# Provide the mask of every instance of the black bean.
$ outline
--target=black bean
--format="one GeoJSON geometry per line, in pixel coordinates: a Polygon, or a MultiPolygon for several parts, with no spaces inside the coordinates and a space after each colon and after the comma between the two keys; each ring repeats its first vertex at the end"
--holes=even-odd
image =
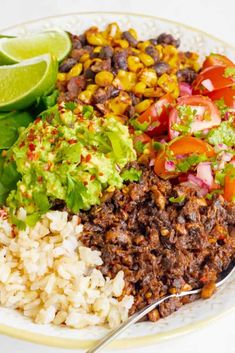
{"type": "Polygon", "coordinates": [[[177,71],[176,75],[179,81],[181,81],[186,82],[190,84],[196,79],[197,75],[197,74],[193,69],[189,68],[185,68],[177,71]]]}
{"type": "Polygon", "coordinates": [[[93,97],[93,101],[95,104],[104,103],[109,99],[109,93],[103,88],[99,88],[94,92],[93,97]]]}
{"type": "Polygon", "coordinates": [[[130,45],[131,46],[136,47],[138,43],[138,42],[134,37],[129,31],[124,31],[122,34],[122,38],[126,40],[127,40],[130,45]]]}
{"type": "Polygon", "coordinates": [[[129,95],[132,101],[132,104],[135,105],[139,103],[140,99],[136,96],[135,95],[133,92],[129,92],[129,95]]]}
{"type": "Polygon", "coordinates": [[[151,45],[145,48],[145,52],[153,58],[155,63],[158,62],[159,58],[159,53],[157,49],[155,49],[153,45],[151,45]]]}
{"type": "Polygon", "coordinates": [[[78,49],[82,48],[82,45],[79,39],[78,38],[74,38],[76,39],[73,39],[72,44],[72,48],[74,49],[78,49]]]}
{"type": "Polygon", "coordinates": [[[103,46],[101,49],[100,54],[99,52],[99,57],[102,59],[107,59],[112,57],[113,55],[113,49],[112,47],[107,45],[108,46],[103,46]]]}
{"type": "Polygon", "coordinates": [[[95,78],[95,73],[89,68],[87,69],[86,69],[84,73],[84,77],[89,80],[94,80],[95,78]]]}
{"type": "Polygon", "coordinates": [[[77,62],[75,59],[71,58],[68,58],[66,59],[60,64],[59,71],[65,73],[69,72],[70,70],[77,62]]]}
{"type": "Polygon", "coordinates": [[[78,38],[80,41],[83,47],[86,43],[86,38],[85,34],[82,34],[78,36],[78,38]]]}
{"type": "Polygon", "coordinates": [[[112,88],[110,94],[110,98],[114,98],[118,96],[120,92],[120,90],[113,87],[112,88]]]}
{"type": "Polygon", "coordinates": [[[175,39],[171,34],[163,33],[161,34],[157,37],[157,42],[158,44],[171,45],[175,46],[177,49],[180,45],[180,39],[175,39]]]}
{"type": "Polygon", "coordinates": [[[168,63],[161,61],[159,62],[154,65],[153,64],[153,68],[156,72],[158,76],[160,76],[164,74],[165,73],[169,73],[170,71],[170,65],[168,63]]]}
{"type": "Polygon", "coordinates": [[[123,50],[119,50],[114,53],[113,58],[114,68],[118,70],[119,69],[127,70],[128,69],[127,60],[127,51],[123,50]]]}

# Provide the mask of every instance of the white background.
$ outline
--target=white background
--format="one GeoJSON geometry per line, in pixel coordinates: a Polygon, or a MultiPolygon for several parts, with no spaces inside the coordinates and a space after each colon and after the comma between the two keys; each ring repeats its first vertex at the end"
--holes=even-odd
{"type": "MultiPolygon", "coordinates": [[[[235,47],[235,4],[234,0],[0,0],[0,28],[5,28],[26,21],[48,16],[73,12],[96,11],[116,11],[149,14],[174,20],[202,29],[234,45],[235,47]]],[[[193,333],[148,347],[130,350],[122,352],[131,353],[200,353],[208,352],[213,353],[235,353],[234,334],[235,336],[235,312],[234,312],[193,333]]],[[[0,353],[69,353],[74,351],[68,350],[62,350],[28,343],[2,336],[0,336],[0,353]]],[[[115,350],[116,353],[122,353],[119,351],[115,350]]]]}

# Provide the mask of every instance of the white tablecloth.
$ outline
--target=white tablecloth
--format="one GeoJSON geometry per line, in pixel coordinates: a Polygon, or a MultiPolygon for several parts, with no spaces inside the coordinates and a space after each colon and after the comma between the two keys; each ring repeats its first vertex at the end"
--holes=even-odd
{"type": "MultiPolygon", "coordinates": [[[[204,30],[234,45],[235,47],[235,4],[234,0],[172,0],[165,1],[155,0],[49,0],[0,0],[1,12],[0,28],[5,28],[26,21],[48,16],[66,13],[90,11],[116,11],[149,14],[172,19],[204,30]]],[[[136,349],[130,349],[125,352],[132,353],[153,353],[157,352],[164,353],[202,353],[206,352],[221,353],[231,353],[235,352],[235,347],[233,339],[233,332],[235,325],[235,310],[234,312],[195,332],[148,347],[136,349]]],[[[68,353],[73,351],[67,350],[62,350],[54,348],[32,344],[3,336],[0,336],[0,353],[68,353]]],[[[117,353],[121,353],[121,351],[114,350],[117,353]]]]}

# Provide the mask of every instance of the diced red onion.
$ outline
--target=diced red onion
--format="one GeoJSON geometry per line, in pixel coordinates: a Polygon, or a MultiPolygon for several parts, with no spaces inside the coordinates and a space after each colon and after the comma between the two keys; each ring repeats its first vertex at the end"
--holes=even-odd
{"type": "Polygon", "coordinates": [[[211,166],[211,163],[207,162],[202,162],[198,164],[197,169],[197,178],[201,180],[206,186],[210,188],[212,186],[213,182],[213,178],[211,166]]]}
{"type": "Polygon", "coordinates": [[[176,159],[184,159],[186,156],[186,154],[178,154],[174,157],[176,157],[176,159]]]}
{"type": "Polygon", "coordinates": [[[209,191],[208,188],[200,188],[197,192],[197,196],[200,197],[204,197],[208,192],[209,191]]]}
{"type": "Polygon", "coordinates": [[[191,86],[187,83],[184,82],[180,82],[179,84],[180,94],[178,95],[183,96],[187,95],[192,95],[192,90],[191,86]]]}
{"type": "Polygon", "coordinates": [[[165,169],[170,172],[173,171],[175,171],[175,163],[172,161],[166,161],[165,164],[165,169]]]}
{"type": "Polygon", "coordinates": [[[228,146],[222,143],[219,144],[215,147],[216,151],[221,151],[229,149],[228,148],[228,146]]]}
{"type": "Polygon", "coordinates": [[[222,156],[221,160],[225,162],[230,162],[233,156],[234,155],[228,152],[225,152],[222,156]]]}
{"type": "Polygon", "coordinates": [[[205,183],[202,181],[203,180],[192,174],[189,174],[188,176],[188,180],[201,188],[205,187],[205,183]]]}

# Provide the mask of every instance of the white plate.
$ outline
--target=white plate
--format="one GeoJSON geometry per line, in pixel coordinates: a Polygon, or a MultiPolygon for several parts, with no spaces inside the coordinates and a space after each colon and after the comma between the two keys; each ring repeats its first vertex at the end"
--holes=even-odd
{"type": "MultiPolygon", "coordinates": [[[[153,17],[129,14],[111,13],[80,13],[48,18],[27,23],[6,29],[2,33],[13,35],[21,35],[48,29],[59,28],[70,31],[74,33],[80,33],[88,27],[92,25],[96,25],[102,28],[107,24],[115,21],[124,29],[131,27],[135,28],[138,32],[140,38],[148,38],[155,37],[163,32],[168,32],[181,39],[181,47],[185,50],[199,51],[202,57],[211,52],[218,52],[227,55],[232,59],[235,59],[235,49],[223,42],[205,33],[177,23],[153,17]]],[[[235,275],[226,286],[218,291],[210,300],[200,300],[185,306],[175,313],[170,316],[155,323],[148,322],[144,323],[138,323],[127,331],[120,339],[112,344],[116,347],[129,347],[145,345],[191,331],[205,324],[227,312],[235,307],[235,275]]],[[[14,310],[0,308],[0,332],[12,336],[26,340],[43,344],[66,348],[85,348],[89,346],[93,340],[99,339],[108,330],[102,327],[96,327],[80,330],[51,326],[53,325],[38,325],[33,323],[14,310]]]]}

